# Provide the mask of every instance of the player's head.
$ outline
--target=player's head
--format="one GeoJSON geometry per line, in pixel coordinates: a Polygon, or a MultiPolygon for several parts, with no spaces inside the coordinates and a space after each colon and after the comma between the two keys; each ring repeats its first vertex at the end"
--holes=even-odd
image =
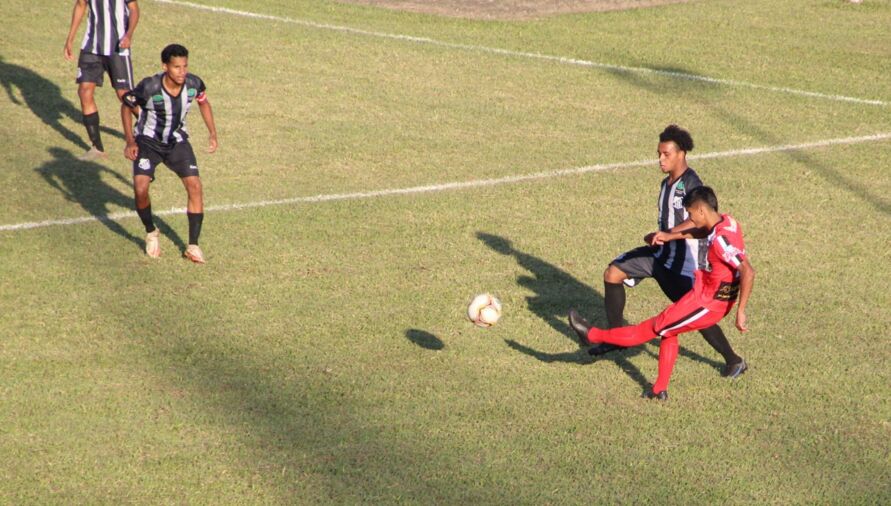
{"type": "Polygon", "coordinates": [[[162,68],[169,79],[180,85],[184,83],[188,70],[188,49],[181,45],[177,44],[170,44],[161,51],[162,68]]]}
{"type": "Polygon", "coordinates": [[[666,127],[659,136],[658,152],[660,168],[663,173],[671,173],[685,170],[687,168],[686,153],[693,150],[694,145],[693,140],[689,132],[678,126],[673,124],[666,127]]]}
{"type": "Polygon", "coordinates": [[[718,201],[715,193],[710,187],[704,186],[699,186],[687,192],[683,199],[682,203],[691,219],[697,227],[707,227],[708,223],[708,219],[713,217],[718,214],[718,201]]]}

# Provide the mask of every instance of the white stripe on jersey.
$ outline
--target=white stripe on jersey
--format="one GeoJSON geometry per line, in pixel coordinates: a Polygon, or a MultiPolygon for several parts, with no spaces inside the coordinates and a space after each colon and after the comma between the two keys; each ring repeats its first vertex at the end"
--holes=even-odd
{"type": "Polygon", "coordinates": [[[698,263],[699,253],[699,249],[700,239],[686,239],[687,252],[682,269],[682,275],[692,278],[694,277],[694,273],[699,267],[698,263]]]}
{"type": "MultiPolygon", "coordinates": [[[[125,1],[117,1],[115,4],[115,21],[116,33],[119,39],[123,37],[126,33],[126,29],[124,19],[125,16],[124,9],[127,9],[125,1]]],[[[129,54],[129,49],[121,49],[119,54],[124,55],[129,54]]],[[[132,89],[132,82],[130,86],[132,89]]],[[[117,48],[112,48],[116,50],[117,48]]]]}
{"type": "Polygon", "coordinates": [[[173,108],[172,101],[168,95],[162,90],[161,94],[164,101],[164,109],[165,123],[161,138],[161,142],[165,144],[169,142],[169,138],[173,121],[173,108]]]}
{"type": "MultiPolygon", "coordinates": [[[[103,48],[109,52],[109,54],[113,54],[113,48],[111,38],[112,30],[111,15],[110,11],[107,7],[103,9],[104,17],[104,44],[103,48]]],[[[117,45],[115,42],[115,46],[117,45]]]]}
{"type": "Polygon", "coordinates": [[[154,101],[152,97],[148,98],[145,108],[145,112],[141,113],[145,115],[146,120],[143,128],[141,134],[148,137],[153,138],[156,125],[156,118],[155,114],[151,114],[146,111],[155,111],[154,101]]]}
{"type": "Polygon", "coordinates": [[[172,133],[177,142],[183,142],[183,137],[179,131],[180,129],[185,130],[185,117],[188,111],[188,87],[184,85],[181,91],[179,98],[181,108],[178,122],[179,128],[172,133]]]}
{"type": "Polygon", "coordinates": [[[674,326],[664,329],[659,332],[659,335],[664,337],[666,332],[675,329],[680,328],[693,322],[705,316],[709,313],[708,309],[703,308],[698,312],[689,318],[681,322],[674,326]]]}

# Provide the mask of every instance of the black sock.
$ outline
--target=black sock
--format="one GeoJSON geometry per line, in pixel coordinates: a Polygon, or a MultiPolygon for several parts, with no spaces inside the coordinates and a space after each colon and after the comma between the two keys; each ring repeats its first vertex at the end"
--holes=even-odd
{"type": "Polygon", "coordinates": [[[189,244],[198,245],[198,239],[200,234],[203,221],[204,213],[193,213],[187,212],[187,215],[189,227],[189,244]]]}
{"type": "Polygon", "coordinates": [[[153,232],[156,228],[153,222],[151,211],[151,205],[150,205],[143,209],[135,209],[144,226],[147,233],[153,232]]]}
{"type": "Polygon", "coordinates": [[[83,116],[83,123],[85,126],[90,140],[93,146],[98,150],[104,152],[104,148],[101,140],[100,131],[100,126],[99,113],[97,112],[83,116]]]}
{"type": "Polygon", "coordinates": [[[623,315],[626,298],[625,297],[625,289],[623,283],[614,283],[604,282],[604,301],[609,328],[615,328],[623,325],[623,315]]]}
{"type": "Polygon", "coordinates": [[[729,342],[720,327],[717,324],[699,331],[703,337],[724,359],[727,364],[737,363],[741,358],[733,350],[729,342]]]}

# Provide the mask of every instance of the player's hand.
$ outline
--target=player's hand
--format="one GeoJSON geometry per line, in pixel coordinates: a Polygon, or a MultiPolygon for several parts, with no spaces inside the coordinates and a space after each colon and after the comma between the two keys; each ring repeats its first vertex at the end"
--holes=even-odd
{"type": "Polygon", "coordinates": [[[131,39],[129,36],[125,35],[122,39],[120,39],[119,45],[120,49],[124,50],[125,49],[129,49],[131,46],[131,39]]]}
{"type": "Polygon", "coordinates": [[[73,61],[74,57],[72,51],[72,47],[70,42],[66,42],[63,52],[65,59],[69,61],[73,61]]]}
{"type": "Polygon", "coordinates": [[[745,312],[738,309],[736,319],[736,326],[740,332],[744,333],[748,331],[747,322],[747,317],[745,312]]]}
{"type": "Polygon", "coordinates": [[[647,234],[646,234],[643,239],[645,244],[652,246],[653,246],[653,239],[656,234],[656,232],[652,232],[647,234]]]}
{"type": "Polygon", "coordinates": [[[666,242],[671,241],[667,233],[661,231],[654,233],[650,245],[653,246],[661,246],[666,242]]]}
{"type": "Polygon", "coordinates": [[[218,149],[219,145],[216,135],[211,135],[209,139],[209,144],[207,149],[207,153],[211,154],[213,153],[218,149]]]}
{"type": "Polygon", "coordinates": [[[135,141],[131,142],[127,142],[127,143],[124,149],[124,157],[132,161],[135,161],[138,155],[138,146],[135,141]]]}

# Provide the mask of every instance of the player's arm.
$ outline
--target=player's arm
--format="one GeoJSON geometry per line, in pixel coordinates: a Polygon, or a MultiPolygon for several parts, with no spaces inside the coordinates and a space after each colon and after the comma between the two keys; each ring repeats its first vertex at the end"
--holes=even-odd
{"type": "Polygon", "coordinates": [[[64,48],[64,57],[70,61],[74,60],[72,49],[73,42],[77,32],[77,30],[86,12],[87,6],[86,0],[75,0],[72,15],[70,27],[64,48]]]}
{"type": "Polygon", "coordinates": [[[700,238],[705,237],[709,234],[703,231],[695,231],[695,226],[692,220],[688,219],[683,222],[673,227],[665,232],[658,231],[647,234],[644,238],[644,242],[651,246],[657,246],[662,244],[671,240],[695,238],[700,238]],[[673,234],[678,233],[683,234],[673,239],[667,238],[667,234],[673,234]]]}
{"type": "Polygon", "coordinates": [[[139,107],[135,97],[132,91],[127,93],[122,97],[121,104],[121,113],[122,127],[126,144],[124,151],[124,156],[130,160],[135,160],[138,155],[138,148],[133,131],[132,119],[133,111],[139,107]]]}
{"type": "Polygon", "coordinates": [[[740,279],[740,289],[736,320],[736,326],[742,332],[748,331],[746,311],[747,304],[754,285],[755,271],[747,258],[744,257],[738,268],[740,279]]]}
{"type": "Polygon", "coordinates": [[[137,1],[134,0],[126,4],[129,11],[129,16],[128,29],[124,36],[120,39],[119,45],[121,49],[130,49],[132,42],[132,38],[139,20],[139,13],[140,13],[137,1]]]}
{"type": "Polygon", "coordinates": [[[198,96],[197,100],[200,112],[209,132],[209,144],[207,152],[210,153],[214,153],[218,147],[217,133],[212,110],[210,103],[204,91],[198,96]]]}

